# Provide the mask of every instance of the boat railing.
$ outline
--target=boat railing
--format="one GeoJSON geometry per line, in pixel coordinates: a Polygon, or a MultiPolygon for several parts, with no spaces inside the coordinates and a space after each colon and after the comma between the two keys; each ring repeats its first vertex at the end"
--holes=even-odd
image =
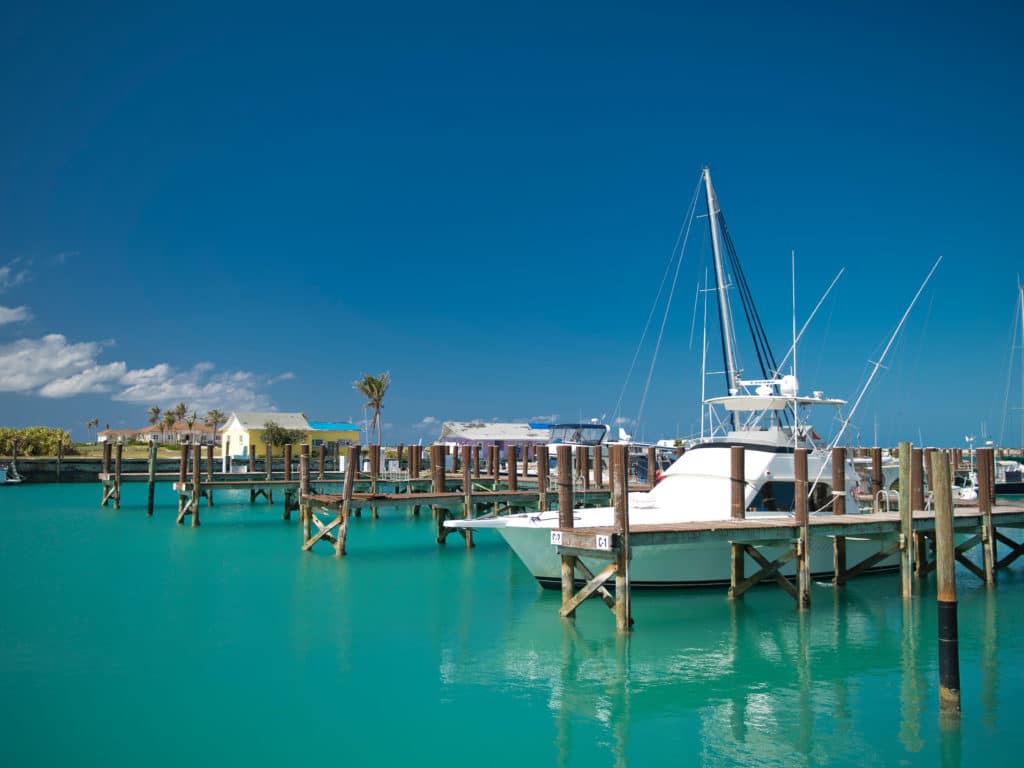
{"type": "Polygon", "coordinates": [[[875,500],[876,509],[882,510],[884,503],[884,510],[887,514],[891,511],[890,502],[890,493],[885,489],[881,489],[876,493],[875,500]]]}

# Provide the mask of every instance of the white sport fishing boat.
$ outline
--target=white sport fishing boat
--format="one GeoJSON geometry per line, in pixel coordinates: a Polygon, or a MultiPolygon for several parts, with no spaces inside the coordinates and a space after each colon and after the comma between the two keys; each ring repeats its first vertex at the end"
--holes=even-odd
{"type": "MultiPolygon", "coordinates": [[[[747,518],[794,516],[794,448],[808,449],[809,509],[812,514],[831,511],[831,446],[823,443],[807,419],[811,408],[827,406],[840,410],[846,402],[815,392],[810,396],[799,396],[796,375],[780,375],[734,252],[707,169],[703,173],[714,257],[727,395],[704,400],[716,420],[713,434],[690,448],[666,470],[662,481],[647,493],[629,493],[629,517],[631,526],[729,519],[731,498],[731,446],[744,446],[747,518]],[[723,242],[729,250],[732,278],[739,290],[763,376],[757,379],[744,379],[735,359],[733,326],[722,255],[723,242]]],[[[661,589],[728,584],[730,576],[730,544],[701,542],[635,547],[631,562],[631,583],[634,588],[661,589]]],[[[551,589],[560,587],[560,561],[549,535],[559,522],[557,511],[467,520],[447,520],[444,525],[455,528],[491,528],[498,531],[540,584],[551,589]]],[[[830,539],[813,538],[809,565],[814,578],[826,578],[833,574],[833,550],[830,539]]],[[[574,510],[575,528],[610,526],[614,520],[612,507],[574,510]]],[[[883,541],[847,539],[847,560],[854,564],[881,550],[883,541]]],[[[845,496],[847,512],[858,510],[853,493],[859,478],[849,457],[845,469],[846,487],[835,491],[845,496]]],[[[877,563],[875,570],[894,570],[898,563],[894,556],[877,563]]],[[[763,548],[767,557],[784,552],[785,544],[775,550],[763,548]]],[[[791,563],[782,572],[792,575],[795,566],[791,563]]]]}

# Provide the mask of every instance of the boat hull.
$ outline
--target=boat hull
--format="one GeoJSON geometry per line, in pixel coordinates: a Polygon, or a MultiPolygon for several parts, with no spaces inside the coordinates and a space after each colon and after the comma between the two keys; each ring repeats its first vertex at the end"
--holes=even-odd
{"type": "MultiPolygon", "coordinates": [[[[630,582],[633,589],[664,590],[730,585],[731,546],[727,541],[634,546],[630,566],[630,582]]],[[[560,558],[550,543],[550,528],[509,526],[497,529],[543,588],[560,589],[560,558]]],[[[831,579],[834,574],[832,538],[812,539],[810,565],[812,577],[817,580],[831,579]]],[[[851,566],[876,553],[891,541],[848,538],[846,542],[847,561],[851,566]]],[[[881,573],[897,571],[899,566],[898,555],[891,555],[870,570],[881,573]]],[[[785,553],[788,548],[784,545],[760,547],[763,555],[771,561],[785,553]]],[[[782,575],[796,576],[795,564],[791,561],[781,568],[782,575]]],[[[755,563],[749,562],[747,574],[754,573],[755,563]]]]}

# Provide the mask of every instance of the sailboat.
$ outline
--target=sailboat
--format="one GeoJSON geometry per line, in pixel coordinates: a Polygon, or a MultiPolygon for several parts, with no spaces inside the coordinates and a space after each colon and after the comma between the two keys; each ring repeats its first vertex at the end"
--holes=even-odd
{"type": "MultiPolygon", "coordinates": [[[[724,367],[725,394],[704,399],[713,416],[713,433],[689,449],[664,472],[663,480],[647,493],[629,493],[630,525],[639,525],[724,520],[730,517],[731,487],[731,447],[745,447],[745,506],[748,518],[793,516],[795,506],[794,448],[808,449],[809,509],[812,513],[832,511],[831,448],[822,442],[807,417],[816,408],[835,408],[841,417],[845,400],[827,397],[820,390],[801,396],[795,372],[783,375],[770,347],[724,221],[708,168],[701,175],[710,229],[724,367]],[[737,361],[736,340],[727,279],[726,259],[747,319],[761,374],[758,378],[746,378],[737,361]]],[[[730,576],[729,544],[700,542],[646,546],[632,551],[631,578],[633,588],[662,589],[728,584],[730,576]]],[[[469,520],[448,520],[444,525],[455,528],[494,528],[543,587],[560,587],[560,560],[550,542],[550,531],[558,525],[558,512],[542,512],[469,520]]],[[[830,577],[833,569],[833,552],[829,541],[814,539],[809,558],[814,578],[830,577]]],[[[574,510],[574,527],[610,526],[614,520],[612,507],[574,510]]],[[[846,460],[846,487],[834,491],[845,498],[847,511],[858,509],[853,494],[858,479],[851,458],[846,460]]],[[[858,562],[879,551],[883,542],[847,540],[848,556],[858,562]]],[[[877,563],[876,571],[898,567],[894,556],[877,563]]],[[[765,556],[777,554],[766,547],[765,556]]]]}

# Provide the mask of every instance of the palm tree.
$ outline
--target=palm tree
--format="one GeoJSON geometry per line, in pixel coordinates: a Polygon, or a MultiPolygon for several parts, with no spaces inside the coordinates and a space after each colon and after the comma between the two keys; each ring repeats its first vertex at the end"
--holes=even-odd
{"type": "Polygon", "coordinates": [[[215,409],[207,412],[204,418],[204,423],[213,429],[212,441],[215,446],[217,445],[217,432],[219,425],[225,422],[225,415],[220,411],[215,409]]]}
{"type": "Polygon", "coordinates": [[[376,426],[377,432],[377,444],[381,445],[381,427],[380,412],[382,408],[382,402],[390,383],[390,372],[384,372],[380,376],[364,375],[362,379],[353,382],[353,387],[368,400],[364,407],[373,409],[373,418],[371,422],[370,429],[376,426]]]}
{"type": "Polygon", "coordinates": [[[160,421],[161,409],[159,406],[153,405],[149,410],[149,423],[154,426],[160,421]]]}
{"type": "MultiPolygon", "coordinates": [[[[176,422],[176,416],[174,410],[166,410],[164,413],[163,423],[164,427],[164,433],[170,431],[173,435],[173,429],[176,422]]],[[[165,434],[165,439],[161,442],[167,442],[165,434]]]]}
{"type": "Polygon", "coordinates": [[[185,419],[188,428],[189,440],[190,443],[194,443],[193,435],[193,431],[194,425],[197,419],[197,414],[194,410],[190,416],[185,419]]]}
{"type": "Polygon", "coordinates": [[[94,418],[86,422],[86,427],[90,434],[90,442],[92,441],[91,432],[92,429],[98,427],[99,422],[98,418],[94,418]]]}
{"type": "Polygon", "coordinates": [[[173,411],[177,421],[183,421],[188,411],[187,406],[184,402],[180,402],[174,407],[173,411]]]}

